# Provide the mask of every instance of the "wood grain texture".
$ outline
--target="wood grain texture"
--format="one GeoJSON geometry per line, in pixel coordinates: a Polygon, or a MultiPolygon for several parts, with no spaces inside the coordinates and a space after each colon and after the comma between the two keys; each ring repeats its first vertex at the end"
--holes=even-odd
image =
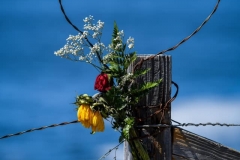
{"type": "MultiPolygon", "coordinates": [[[[136,129],[139,137],[140,137],[143,145],[148,152],[151,160],[218,160],[240,160],[240,152],[234,150],[224,146],[218,143],[180,128],[176,127],[169,128],[165,127],[160,128],[148,128],[136,129]]],[[[162,83],[157,87],[151,90],[149,94],[141,100],[139,104],[135,107],[133,111],[133,115],[142,121],[138,121],[136,125],[165,124],[171,124],[171,104],[168,105],[166,110],[155,115],[151,116],[153,114],[163,108],[163,107],[170,98],[171,94],[171,56],[161,55],[143,63],[141,68],[152,68],[148,73],[137,80],[138,83],[150,82],[155,81],[161,78],[163,79],[162,83]],[[162,112],[164,114],[163,119],[162,116],[162,112]]],[[[125,154],[124,155],[124,160],[132,160],[131,152],[130,154],[129,150],[129,146],[126,142],[124,145],[125,154]]],[[[132,72],[135,64],[141,60],[141,58],[145,58],[148,56],[139,56],[135,63],[129,67],[129,72],[132,72]]]]}
{"type": "MultiPolygon", "coordinates": [[[[158,123],[167,124],[171,124],[171,104],[168,105],[166,109],[152,116],[151,115],[163,108],[168,100],[171,98],[171,56],[164,55],[160,55],[152,59],[143,62],[142,67],[144,69],[150,68],[149,72],[137,80],[137,84],[156,81],[162,78],[162,83],[157,87],[156,87],[149,92],[149,94],[142,98],[138,105],[133,109],[133,114],[137,119],[141,119],[141,121],[138,121],[136,125],[151,124],[160,124],[158,123]]],[[[141,139],[144,146],[148,152],[151,160],[160,160],[164,159],[166,160],[171,159],[172,155],[171,143],[172,139],[171,134],[171,128],[146,128],[137,130],[138,135],[141,139]]],[[[138,56],[136,62],[129,67],[131,73],[136,63],[140,61],[142,58],[146,58],[148,56],[138,56]]],[[[131,153],[125,153],[125,160],[130,160],[128,155],[131,153]]]]}
{"type": "Polygon", "coordinates": [[[226,147],[218,143],[211,140],[195,134],[188,131],[180,128],[174,127],[173,129],[172,127],[173,137],[173,148],[172,155],[173,153],[172,159],[175,160],[240,160],[240,152],[234,150],[226,147]]]}

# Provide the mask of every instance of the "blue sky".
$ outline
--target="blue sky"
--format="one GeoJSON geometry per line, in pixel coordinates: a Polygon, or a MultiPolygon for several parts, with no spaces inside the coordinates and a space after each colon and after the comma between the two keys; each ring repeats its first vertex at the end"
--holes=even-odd
{"type": "MultiPolygon", "coordinates": [[[[66,22],[60,10],[57,0],[53,1],[45,0],[40,1],[32,0],[21,1],[13,0],[1,0],[0,5],[0,75],[0,135],[3,135],[41,126],[56,123],[75,120],[76,116],[75,106],[71,104],[77,94],[86,93],[92,95],[97,92],[92,88],[98,72],[92,67],[86,64],[73,62],[57,57],[53,53],[64,45],[69,34],[78,34],[75,30],[66,22]]],[[[239,8],[240,0],[222,0],[218,10],[200,32],[177,49],[166,54],[172,55],[173,63],[173,79],[181,87],[178,97],[172,104],[172,119],[182,122],[205,122],[240,123],[239,112],[240,98],[240,57],[239,53],[240,33],[240,12],[239,8]]],[[[211,12],[217,0],[189,1],[185,0],[177,1],[141,0],[125,1],[107,0],[100,2],[96,0],[84,1],[71,0],[62,2],[70,19],[81,29],[83,25],[82,19],[89,15],[93,15],[96,20],[100,19],[105,22],[102,41],[108,45],[112,33],[113,21],[117,21],[119,28],[124,30],[126,37],[131,36],[135,38],[135,50],[140,54],[153,54],[173,46],[196,29],[211,12]]],[[[111,148],[117,144],[119,134],[111,129],[111,125],[107,124],[107,130],[103,133],[90,135],[90,130],[85,129],[78,123],[64,126],[1,140],[0,145],[0,159],[62,159],[97,159],[111,148]]],[[[240,132],[240,127],[188,127],[187,130],[214,140],[232,148],[240,150],[240,142],[238,136],[240,132]]],[[[119,160],[122,152],[119,151],[119,160]]]]}

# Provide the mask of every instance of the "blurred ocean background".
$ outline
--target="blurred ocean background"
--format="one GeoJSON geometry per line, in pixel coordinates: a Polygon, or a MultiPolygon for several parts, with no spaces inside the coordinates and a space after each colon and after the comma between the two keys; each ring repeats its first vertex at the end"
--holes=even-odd
{"type": "MultiPolygon", "coordinates": [[[[84,63],[74,62],[57,57],[53,53],[64,45],[69,34],[78,34],[75,30],[67,23],[61,11],[57,0],[27,0],[23,1],[13,0],[0,0],[0,7],[0,121],[0,136],[46,125],[75,120],[77,115],[73,103],[77,94],[86,93],[92,95],[96,93],[93,87],[95,79],[98,73],[94,68],[84,63]]],[[[172,104],[172,119],[181,122],[201,122],[240,123],[240,0],[222,0],[218,9],[209,22],[203,27],[201,31],[177,49],[166,54],[172,55],[173,80],[180,86],[179,96],[172,104]]],[[[102,1],[92,0],[87,1],[75,0],[65,1],[63,3],[66,12],[73,23],[81,29],[83,25],[83,18],[89,15],[93,15],[95,19],[105,22],[102,40],[105,44],[110,43],[114,19],[118,24],[119,28],[124,30],[126,39],[130,36],[135,38],[135,50],[140,54],[155,54],[174,45],[194,31],[210,13],[218,0],[202,0],[197,1],[183,0],[179,1],[139,0],[126,1],[106,0],[102,1]]],[[[96,160],[118,144],[119,133],[112,130],[110,124],[106,122],[106,132],[91,135],[89,129],[83,128],[81,124],[75,124],[38,131],[0,140],[0,160],[48,160],[52,159],[65,160],[75,159],[82,160],[96,160]]],[[[218,142],[233,149],[240,151],[240,127],[186,127],[185,129],[218,142]]],[[[120,145],[117,154],[117,160],[121,160],[123,155],[123,149],[120,145]]],[[[114,152],[105,159],[113,159],[114,152]]]]}

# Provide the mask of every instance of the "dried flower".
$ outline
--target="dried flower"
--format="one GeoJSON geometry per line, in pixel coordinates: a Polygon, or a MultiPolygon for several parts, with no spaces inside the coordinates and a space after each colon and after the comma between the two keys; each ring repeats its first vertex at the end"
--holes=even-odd
{"type": "Polygon", "coordinates": [[[100,132],[104,131],[104,122],[102,117],[99,111],[95,111],[95,112],[91,109],[89,104],[83,104],[79,106],[77,114],[78,117],[78,121],[81,122],[84,127],[89,128],[91,127],[92,128],[92,132],[100,132]]]}
{"type": "Polygon", "coordinates": [[[92,125],[91,128],[92,126],[92,131],[95,132],[100,132],[104,131],[104,122],[102,117],[99,111],[95,111],[97,112],[94,112],[94,114],[92,118],[92,125]]]}

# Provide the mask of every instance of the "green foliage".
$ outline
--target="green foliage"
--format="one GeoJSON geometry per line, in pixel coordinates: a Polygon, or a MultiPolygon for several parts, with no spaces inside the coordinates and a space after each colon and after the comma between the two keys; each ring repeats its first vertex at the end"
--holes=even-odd
{"type": "Polygon", "coordinates": [[[112,37],[112,42],[111,40],[113,48],[114,48],[118,45],[116,44],[122,43],[122,40],[116,40],[116,39],[118,36],[119,30],[116,22],[114,20],[114,27],[112,37]]]}
{"type": "Polygon", "coordinates": [[[137,58],[136,52],[125,53],[126,46],[120,38],[119,40],[119,30],[116,23],[114,23],[114,27],[112,36],[112,40],[111,44],[112,48],[112,52],[108,54],[108,58],[105,62],[109,67],[102,71],[109,74],[113,77],[116,84],[109,89],[106,93],[102,94],[102,98],[101,103],[104,103],[105,111],[101,112],[114,118],[114,120],[112,123],[114,129],[120,130],[121,134],[119,141],[121,141],[124,139],[129,139],[130,129],[133,128],[134,122],[134,117],[131,116],[131,113],[128,112],[132,105],[137,104],[142,96],[146,95],[151,89],[157,86],[161,83],[161,80],[139,84],[135,84],[135,80],[146,74],[150,69],[141,69],[137,70],[133,73],[128,73],[127,69],[137,58]],[[118,44],[122,44],[116,49],[115,49],[118,44]]]}
{"type": "Polygon", "coordinates": [[[92,97],[86,94],[82,94],[76,97],[76,100],[75,104],[77,104],[79,106],[83,104],[92,104],[93,102],[93,101],[92,97]]]}
{"type": "Polygon", "coordinates": [[[127,117],[126,119],[125,117],[124,123],[125,121],[125,126],[124,126],[122,134],[123,134],[123,137],[127,139],[128,141],[130,137],[129,133],[130,135],[130,129],[133,127],[134,123],[134,118],[132,117],[127,117]]]}
{"type": "Polygon", "coordinates": [[[109,73],[113,76],[111,77],[117,78],[121,77],[127,74],[127,69],[130,64],[135,61],[136,57],[136,52],[134,52],[127,54],[125,53],[126,47],[126,43],[125,45],[119,35],[119,30],[117,25],[115,21],[114,23],[114,27],[113,31],[111,44],[112,48],[112,52],[107,56],[109,56],[107,61],[105,62],[110,66],[102,71],[106,73],[109,73]],[[121,47],[116,47],[119,45],[121,47]]]}

